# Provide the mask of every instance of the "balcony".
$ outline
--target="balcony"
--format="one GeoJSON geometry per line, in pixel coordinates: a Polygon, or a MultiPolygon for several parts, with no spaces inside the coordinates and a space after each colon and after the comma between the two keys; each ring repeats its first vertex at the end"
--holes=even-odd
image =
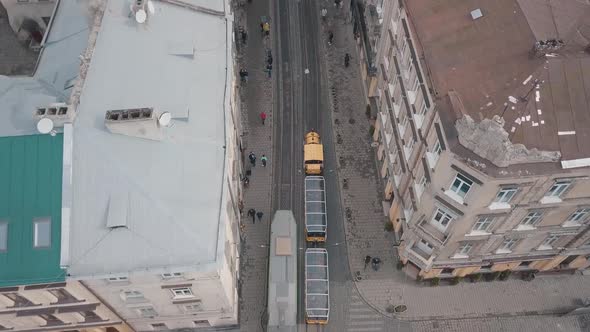
{"type": "Polygon", "coordinates": [[[431,261],[431,255],[426,253],[414,245],[412,248],[406,248],[405,253],[407,257],[410,261],[416,265],[421,269],[426,269],[429,265],[431,261]]]}
{"type": "Polygon", "coordinates": [[[425,233],[428,237],[433,239],[437,242],[443,245],[445,244],[448,238],[447,235],[439,230],[434,226],[426,219],[422,219],[422,220],[418,225],[419,230],[425,233]]]}

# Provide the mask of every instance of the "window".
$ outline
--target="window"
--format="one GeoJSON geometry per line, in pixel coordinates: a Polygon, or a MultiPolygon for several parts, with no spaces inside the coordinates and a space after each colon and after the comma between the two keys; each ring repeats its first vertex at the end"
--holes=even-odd
{"type": "MultiPolygon", "coordinates": [[[[582,208],[577,210],[572,214],[568,217],[567,222],[579,224],[583,223],[586,219],[590,210],[590,208],[582,208]]],[[[1,241],[1,236],[0,238],[0,243],[1,241]]],[[[1,246],[0,249],[1,251],[1,246]]]]}
{"type": "Polygon", "coordinates": [[[521,222],[520,225],[530,226],[534,226],[541,220],[542,216],[542,212],[540,211],[531,211],[533,212],[529,212],[521,222]]]}
{"type": "Polygon", "coordinates": [[[54,303],[60,303],[60,304],[64,303],[68,303],[79,302],[77,298],[76,298],[72,295],[65,289],[52,289],[48,290],[51,294],[57,298],[57,302],[54,303]]]}
{"type": "Polygon", "coordinates": [[[151,325],[153,330],[167,330],[167,327],[165,323],[152,323],[151,325]]]}
{"type": "Polygon", "coordinates": [[[443,209],[441,208],[437,208],[435,213],[434,214],[431,222],[435,227],[444,232],[454,217],[449,213],[443,209]]]}
{"type": "Polygon", "coordinates": [[[121,296],[123,300],[128,302],[135,301],[140,301],[144,299],[144,297],[142,293],[139,291],[132,290],[128,291],[123,291],[121,295],[121,296]]]}
{"type": "Polygon", "coordinates": [[[561,197],[562,194],[570,187],[571,183],[571,181],[567,180],[561,180],[555,182],[548,192],[546,196],[553,197],[561,197]]]}
{"type": "Polygon", "coordinates": [[[14,302],[13,307],[23,307],[32,306],[35,304],[26,298],[22,296],[17,293],[3,293],[2,295],[6,296],[8,298],[14,302]]]}
{"type": "Polygon", "coordinates": [[[175,288],[171,289],[171,291],[173,294],[175,299],[178,298],[182,298],[193,297],[193,295],[192,290],[188,287],[184,287],[180,288],[175,288]]]}
{"type": "Polygon", "coordinates": [[[152,317],[157,316],[157,313],[154,308],[150,306],[151,307],[143,307],[137,308],[138,313],[143,317],[152,317]]]}
{"type": "MultiPolygon", "coordinates": [[[[405,148],[411,151],[412,150],[415,143],[415,141],[413,137],[410,137],[406,143],[405,147],[407,147],[405,148]]],[[[408,155],[407,157],[409,157],[408,155]]]]}
{"type": "Polygon", "coordinates": [[[102,321],[102,318],[97,315],[94,311],[83,311],[78,313],[84,317],[84,322],[95,322],[102,321]]]}
{"type": "Polygon", "coordinates": [[[463,244],[458,248],[457,253],[459,255],[466,255],[469,253],[473,246],[471,243],[466,243],[464,244],[463,244]]]}
{"type": "Polygon", "coordinates": [[[410,86],[410,91],[415,91],[417,90],[419,85],[419,81],[418,76],[414,76],[414,78],[410,86]]]}
{"type": "Polygon", "coordinates": [[[495,218],[492,216],[480,216],[474,225],[472,229],[472,231],[477,232],[488,232],[495,218]]]}
{"type": "Polygon", "coordinates": [[[55,316],[51,314],[40,314],[39,317],[40,317],[46,321],[46,326],[57,325],[61,325],[65,323],[55,316]]]}
{"type": "Polygon", "coordinates": [[[184,305],[184,310],[187,312],[197,312],[202,310],[202,309],[200,301],[197,303],[193,303],[184,305]]]}
{"type": "Polygon", "coordinates": [[[543,242],[541,245],[541,247],[550,247],[561,237],[558,235],[549,235],[543,242]]]}
{"type": "Polygon", "coordinates": [[[436,155],[440,155],[442,153],[442,149],[439,141],[437,140],[434,144],[432,150],[432,152],[436,155]]]}
{"type": "Polygon", "coordinates": [[[128,277],[126,276],[120,276],[116,277],[109,277],[108,280],[110,282],[124,282],[128,281],[128,277]]]}
{"type": "Polygon", "coordinates": [[[179,272],[173,272],[171,273],[164,273],[160,276],[164,279],[168,279],[179,278],[183,277],[183,273],[179,272]]]}
{"type": "Polygon", "coordinates": [[[473,184],[473,182],[462,174],[458,173],[451,186],[450,190],[458,195],[462,198],[464,198],[470,189],[473,184]]]}
{"type": "Polygon", "coordinates": [[[421,239],[416,245],[416,248],[420,250],[426,254],[429,255],[431,254],[433,250],[433,246],[425,240],[421,239]]]}
{"type": "Polygon", "coordinates": [[[193,322],[196,328],[197,327],[209,327],[210,325],[209,321],[207,320],[197,320],[193,322]]]}
{"type": "Polygon", "coordinates": [[[517,239],[505,239],[501,245],[499,249],[499,251],[502,251],[509,252],[514,248],[518,241],[517,239]]]}
{"type": "MultiPolygon", "coordinates": [[[[423,116],[424,116],[427,110],[427,108],[426,103],[423,102],[420,108],[418,115],[423,116]]],[[[438,141],[437,142],[438,144],[438,141]]]]}
{"type": "Polygon", "coordinates": [[[35,218],[33,221],[34,227],[34,248],[47,248],[51,246],[51,219],[47,217],[42,218],[35,218]]]}
{"type": "Polygon", "coordinates": [[[8,247],[8,223],[5,221],[1,221],[0,219],[0,252],[4,252],[7,251],[8,247]]]}
{"type": "Polygon", "coordinates": [[[517,192],[517,188],[509,187],[505,188],[502,188],[497,194],[494,200],[494,202],[503,203],[509,203],[516,193],[517,192]]]}

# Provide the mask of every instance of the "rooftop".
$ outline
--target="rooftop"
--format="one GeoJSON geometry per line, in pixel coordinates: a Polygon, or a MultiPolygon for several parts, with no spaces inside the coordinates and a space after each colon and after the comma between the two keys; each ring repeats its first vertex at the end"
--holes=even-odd
{"type": "Polygon", "coordinates": [[[86,8],[77,1],[60,1],[51,25],[47,34],[44,46],[39,56],[39,62],[35,73],[31,76],[8,77],[0,75],[0,109],[3,121],[0,121],[0,136],[12,136],[37,134],[36,123],[32,116],[35,109],[57,102],[68,102],[73,84],[77,79],[80,66],[79,56],[86,48],[88,37],[88,14],[86,8]]]}
{"type": "Polygon", "coordinates": [[[590,157],[590,145],[586,143],[590,134],[590,54],[586,49],[590,43],[590,4],[574,0],[564,0],[559,3],[534,0],[453,0],[443,3],[433,0],[415,0],[407,3],[438,97],[437,106],[443,117],[452,123],[466,113],[477,122],[499,115],[504,119],[503,127],[512,143],[523,143],[528,150],[553,151],[559,152],[562,161],[590,157]],[[549,39],[562,39],[565,46],[546,55],[534,52],[533,47],[537,41],[544,41],[549,39]],[[475,20],[471,17],[470,11],[480,8],[484,16],[475,20]],[[450,96],[455,96],[455,103],[443,101],[450,96]]]}
{"type": "MultiPolygon", "coordinates": [[[[190,6],[181,6],[171,0],[152,2],[154,9],[143,24],[137,23],[130,14],[129,2],[124,0],[110,0],[106,6],[81,94],[72,136],[71,222],[67,226],[70,232],[68,248],[62,258],[62,263],[69,266],[68,271],[74,277],[162,268],[173,266],[204,266],[217,263],[218,253],[218,237],[224,227],[221,215],[224,198],[225,138],[226,78],[231,76],[231,44],[227,44],[233,30],[225,17],[190,6]],[[161,139],[151,140],[111,133],[105,126],[105,115],[108,110],[151,108],[157,113],[171,112],[172,126],[158,128],[161,139]],[[122,225],[117,228],[106,225],[122,225]]],[[[193,5],[198,6],[200,1],[192,1],[193,5]]]]}
{"type": "Polygon", "coordinates": [[[59,134],[55,136],[45,135],[36,135],[12,137],[0,137],[0,210],[0,287],[55,282],[65,280],[65,274],[60,268],[61,199],[63,136],[59,134]],[[36,228],[35,223],[43,220],[49,221],[49,224],[38,223],[36,228]],[[35,235],[34,229],[40,232],[35,235]],[[5,237],[7,241],[3,243],[5,237]],[[5,244],[7,248],[3,250],[5,244]]]}

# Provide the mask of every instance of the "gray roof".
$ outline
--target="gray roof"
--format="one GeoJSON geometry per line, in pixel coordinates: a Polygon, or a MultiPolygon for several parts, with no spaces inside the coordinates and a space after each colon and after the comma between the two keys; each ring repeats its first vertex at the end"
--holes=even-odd
{"type": "Polygon", "coordinates": [[[153,1],[155,11],[144,24],[139,24],[130,16],[129,2],[125,0],[110,0],[105,10],[82,92],[73,131],[72,202],[68,259],[64,260],[70,274],[75,277],[183,266],[214,268],[223,246],[217,244],[225,229],[220,212],[225,212],[226,183],[224,179],[225,155],[225,111],[229,96],[226,92],[226,78],[231,76],[231,63],[226,60],[231,51],[227,41],[231,31],[231,23],[223,18],[173,4],[153,1]],[[109,133],[104,124],[106,110],[150,107],[159,112],[167,111],[173,115],[172,126],[163,130],[164,137],[160,142],[109,133]],[[125,219],[127,227],[111,229],[106,224],[119,223],[111,218],[125,219]]]}
{"type": "Polygon", "coordinates": [[[33,120],[32,115],[36,107],[43,106],[56,102],[67,102],[71,91],[67,87],[66,83],[76,79],[80,63],[79,56],[86,47],[88,36],[88,24],[85,7],[79,1],[60,1],[57,8],[34,74],[32,77],[14,77],[0,76],[0,110],[3,114],[3,121],[0,121],[0,136],[11,136],[37,134],[35,121],[33,120]]]}
{"type": "Polygon", "coordinates": [[[269,277],[268,310],[268,327],[269,331],[295,331],[297,324],[297,257],[298,253],[297,242],[297,225],[292,212],[288,210],[277,210],[272,221],[271,230],[269,277]],[[284,245],[279,246],[277,242],[281,242],[284,245]]]}

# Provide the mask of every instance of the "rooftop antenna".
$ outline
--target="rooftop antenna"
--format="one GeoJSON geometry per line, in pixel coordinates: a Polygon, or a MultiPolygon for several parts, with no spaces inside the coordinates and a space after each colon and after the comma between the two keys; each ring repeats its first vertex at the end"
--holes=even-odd
{"type": "Polygon", "coordinates": [[[37,130],[42,134],[51,134],[49,135],[54,136],[56,135],[56,131],[54,129],[54,124],[52,120],[48,118],[41,118],[37,123],[37,130]]]}
{"type": "Polygon", "coordinates": [[[158,121],[159,125],[165,127],[170,127],[171,125],[171,121],[172,117],[170,112],[164,112],[159,116],[158,121]]]}
{"type": "Polygon", "coordinates": [[[147,19],[147,13],[145,9],[146,1],[144,0],[133,0],[133,2],[131,5],[131,10],[136,22],[141,24],[145,22],[147,19]]]}

